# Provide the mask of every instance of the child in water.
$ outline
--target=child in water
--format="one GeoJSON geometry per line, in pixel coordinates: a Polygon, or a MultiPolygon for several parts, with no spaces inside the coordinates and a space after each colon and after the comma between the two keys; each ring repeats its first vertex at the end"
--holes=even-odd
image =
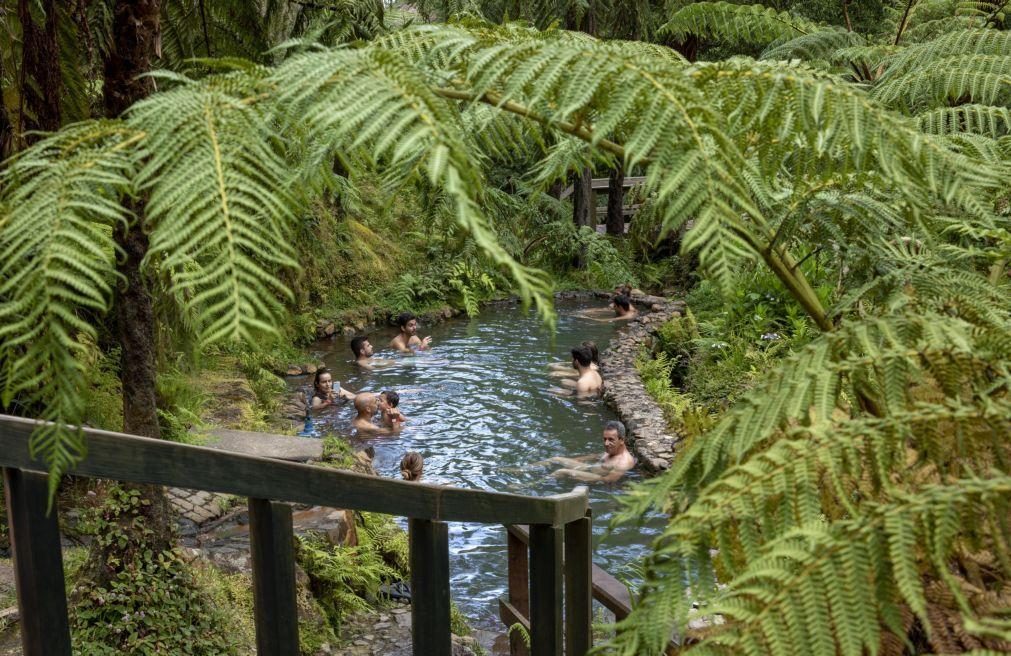
{"type": "Polygon", "coordinates": [[[381,423],[384,427],[391,428],[400,428],[407,419],[397,408],[399,404],[399,394],[394,391],[382,391],[379,396],[379,402],[378,407],[381,414],[381,423]]]}

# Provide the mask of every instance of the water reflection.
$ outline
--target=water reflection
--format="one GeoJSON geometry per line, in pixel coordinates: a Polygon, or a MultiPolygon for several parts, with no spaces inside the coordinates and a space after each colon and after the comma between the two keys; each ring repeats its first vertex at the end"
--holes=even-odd
{"type": "MultiPolygon", "coordinates": [[[[457,486],[543,496],[571,490],[574,483],[551,478],[552,466],[529,466],[552,456],[602,452],[601,432],[604,421],[616,418],[599,400],[557,396],[548,392],[558,381],[549,376],[548,363],[569,360],[569,348],[583,340],[595,340],[603,351],[617,326],[575,314],[595,306],[586,304],[560,303],[557,334],[546,332],[537,317],[515,308],[488,308],[479,318],[458,320],[419,329],[419,335],[433,335],[433,350],[412,356],[396,353],[386,347],[395,330],[376,331],[370,338],[378,357],[394,360],[390,366],[364,371],[353,364],[347,340],[339,338],[318,343],[314,353],[324,361],[341,384],[354,392],[394,390],[400,394],[400,409],[409,420],[396,435],[354,435],[350,423],[355,411],[348,402],[314,416],[315,433],[348,435],[356,445],[371,445],[376,449],[375,466],[383,476],[398,476],[400,458],[407,450],[419,451],[425,459],[425,481],[457,486]]],[[[506,583],[505,529],[501,526],[457,523],[450,524],[452,590],[464,612],[484,626],[498,628],[496,598],[504,592],[506,583]]],[[[614,486],[596,485],[590,488],[597,547],[594,562],[616,574],[646,553],[648,542],[663,525],[660,517],[647,518],[643,527],[623,527],[603,537],[625,482],[614,486]]],[[[306,378],[292,380],[292,386],[309,391],[312,382],[306,378]]]]}

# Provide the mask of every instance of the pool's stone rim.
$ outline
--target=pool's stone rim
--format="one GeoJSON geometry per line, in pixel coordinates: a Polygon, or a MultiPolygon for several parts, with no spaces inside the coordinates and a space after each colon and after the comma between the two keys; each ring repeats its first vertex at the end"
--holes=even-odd
{"type": "Polygon", "coordinates": [[[625,425],[628,432],[629,445],[637,458],[640,469],[649,474],[654,474],[668,470],[684,436],[670,429],[661,409],[646,390],[635,364],[636,357],[643,347],[650,348],[660,326],[673,317],[683,315],[686,306],[683,301],[645,295],[634,295],[632,301],[642,309],[648,309],[619,330],[611,340],[608,348],[601,354],[600,365],[604,383],[603,399],[625,425]]]}

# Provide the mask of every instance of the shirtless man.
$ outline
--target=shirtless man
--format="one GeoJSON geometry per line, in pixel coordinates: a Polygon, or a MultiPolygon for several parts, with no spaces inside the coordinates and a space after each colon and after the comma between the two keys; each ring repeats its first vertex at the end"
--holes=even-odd
{"type": "Polygon", "coordinates": [[[631,298],[623,293],[614,297],[612,303],[615,315],[614,320],[629,319],[636,317],[638,313],[636,308],[631,302],[631,298]]]}
{"type": "MultiPolygon", "coordinates": [[[[569,362],[555,362],[548,365],[550,377],[557,378],[575,379],[578,378],[578,372],[574,370],[573,365],[569,362]]],[[[595,370],[599,371],[599,352],[595,342],[587,340],[580,343],[580,345],[589,348],[591,353],[591,367],[595,370]]]]}
{"type": "Polygon", "coordinates": [[[373,366],[370,360],[374,352],[373,346],[371,344],[367,335],[358,335],[351,340],[350,344],[350,348],[355,359],[355,364],[366,369],[372,369],[373,366]]]}
{"type": "MultiPolygon", "coordinates": [[[[601,391],[603,384],[600,374],[593,366],[592,350],[588,346],[580,345],[571,349],[572,363],[573,368],[579,373],[574,385],[577,395],[597,394],[601,391]]],[[[564,385],[570,381],[563,381],[564,385]]]]}
{"type": "Polygon", "coordinates": [[[311,406],[313,410],[318,410],[333,405],[340,399],[353,400],[357,395],[341,387],[339,382],[333,381],[332,375],[327,368],[322,367],[317,370],[314,380],[314,391],[311,400],[311,406]]]}
{"type": "Polygon", "coordinates": [[[411,347],[416,347],[422,350],[428,349],[432,338],[429,336],[422,339],[417,336],[417,317],[408,311],[399,315],[396,320],[400,330],[399,334],[392,339],[390,343],[391,347],[401,352],[409,353],[414,351],[411,347]]]}
{"type": "Polygon", "coordinates": [[[378,401],[377,396],[373,393],[367,392],[363,392],[356,395],[354,402],[354,406],[357,413],[352,422],[352,426],[360,431],[365,431],[374,432],[380,429],[372,422],[377,409],[378,401]]]}
{"type": "Polygon", "coordinates": [[[555,457],[548,461],[567,466],[556,471],[552,475],[558,478],[567,477],[586,482],[602,482],[611,483],[620,479],[624,474],[635,466],[635,459],[628,450],[626,444],[626,430],[624,425],[617,421],[607,421],[603,430],[604,456],[593,454],[576,458],[555,457]]]}

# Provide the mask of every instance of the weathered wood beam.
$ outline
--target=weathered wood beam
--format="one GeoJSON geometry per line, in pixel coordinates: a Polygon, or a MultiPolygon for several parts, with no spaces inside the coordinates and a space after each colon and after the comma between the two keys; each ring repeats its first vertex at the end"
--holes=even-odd
{"type": "MultiPolygon", "coordinates": [[[[214,450],[207,448],[84,428],[88,449],[87,457],[66,473],[87,477],[197,489],[254,498],[269,499],[367,511],[432,520],[516,524],[545,524],[559,527],[584,515],[588,507],[586,488],[577,488],[569,493],[542,498],[400,481],[307,465],[214,450]]],[[[0,415],[0,466],[24,469],[45,470],[45,464],[29,455],[28,438],[37,425],[36,421],[0,415]]]]}
{"type": "Polygon", "coordinates": [[[22,649],[25,656],[71,656],[71,645],[58,521],[55,507],[48,513],[48,478],[46,474],[10,468],[4,468],[3,473],[4,485],[19,611],[22,649]]]}
{"type": "Polygon", "coordinates": [[[256,631],[257,653],[275,656],[299,656],[298,618],[293,543],[294,539],[292,513],[290,505],[262,499],[250,498],[248,504],[249,512],[254,600],[254,616],[256,631]]]}
{"type": "Polygon", "coordinates": [[[592,522],[589,513],[586,517],[566,524],[564,528],[565,646],[566,656],[584,656],[592,645],[592,522]]]}
{"type": "Polygon", "coordinates": [[[535,525],[530,526],[530,598],[531,652],[532,656],[563,656],[563,582],[562,559],[563,540],[562,529],[546,525],[535,525]]]}
{"type": "Polygon", "coordinates": [[[410,552],[412,616],[412,640],[414,656],[451,656],[452,650],[450,619],[449,557],[448,528],[445,523],[412,518],[408,521],[410,552]]]}

